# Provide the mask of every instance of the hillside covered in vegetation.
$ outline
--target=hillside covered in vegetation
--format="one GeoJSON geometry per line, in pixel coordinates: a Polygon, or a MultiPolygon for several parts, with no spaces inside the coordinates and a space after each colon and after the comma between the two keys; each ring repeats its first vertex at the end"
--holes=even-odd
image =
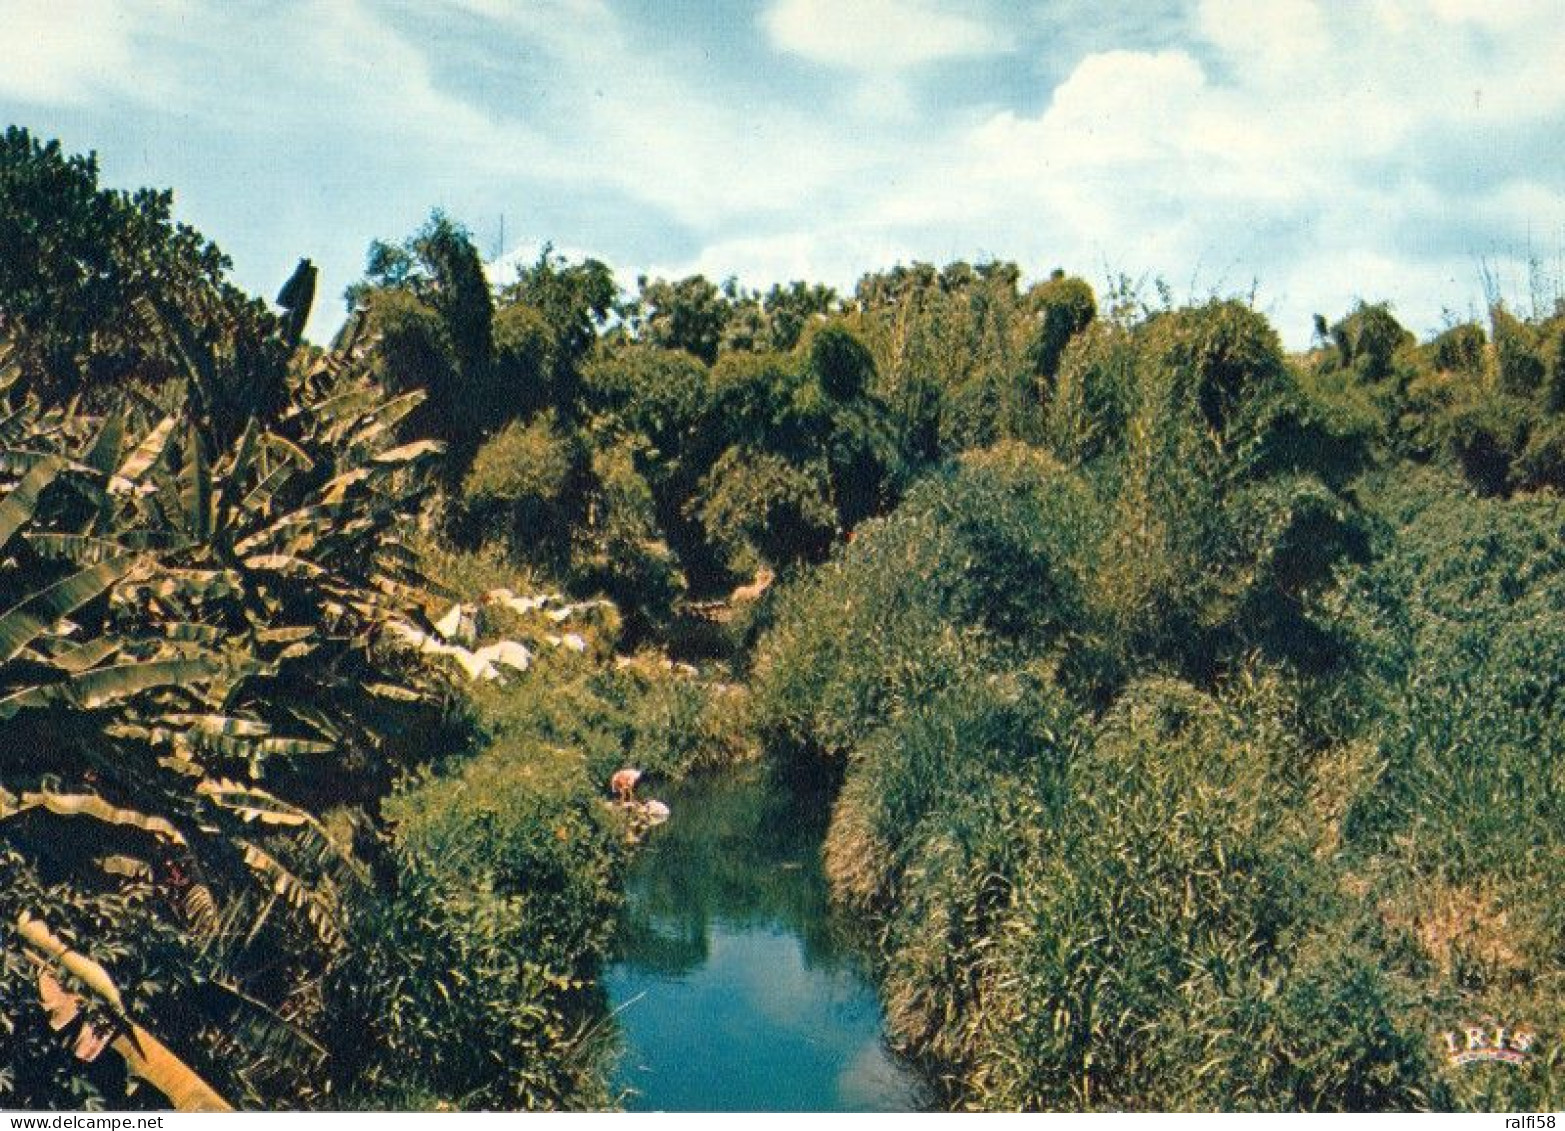
{"type": "Polygon", "coordinates": [[[697,277],[622,285],[605,264],[544,253],[510,279],[492,281],[467,231],[440,213],[401,243],[376,243],[328,348],[303,340],[317,277],[306,259],[271,304],[237,290],[221,251],[174,219],[171,195],[100,188],[95,163],[11,128],[0,154],[0,1106],[595,1108],[613,1103],[601,1068],[610,1028],[597,982],[619,904],[630,829],[604,787],[621,764],[670,779],[754,759],[832,784],[825,862],[834,898],[870,935],[892,1037],[956,1106],[989,1109],[1555,1109],[1565,1095],[1565,762],[1565,509],[1565,308],[1491,311],[1420,343],[1382,303],[1319,319],[1314,349],[1289,355],[1263,315],[1232,297],[1182,305],[1058,272],[1031,283],[1014,263],[910,265],[864,276],[851,295],[803,282],[758,292],[697,277]],[[1468,1063],[1469,1028],[1510,1057],[1468,1063]]]}

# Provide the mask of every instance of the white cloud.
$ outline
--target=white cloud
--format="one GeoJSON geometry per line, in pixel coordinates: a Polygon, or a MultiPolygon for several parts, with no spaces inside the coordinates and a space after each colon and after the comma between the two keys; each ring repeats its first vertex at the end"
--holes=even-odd
{"type": "Polygon", "coordinates": [[[1001,37],[982,21],[924,0],[776,0],[761,20],[776,47],[815,62],[856,71],[879,72],[894,71],[942,59],[984,55],[1005,49],[1001,37]]]}
{"type": "MultiPolygon", "coordinates": [[[[774,0],[756,27],[732,19],[734,56],[755,62],[766,45],[842,73],[842,78],[778,66],[777,82],[740,83],[696,41],[652,35],[605,0],[446,0],[443,6],[401,6],[390,0],[312,0],[286,9],[167,0],[0,0],[9,41],[25,45],[0,70],[0,97],[99,110],[131,145],[190,124],[234,141],[203,190],[212,198],[223,169],[298,162],[298,183],[333,200],[339,240],[345,215],[373,226],[362,235],[395,238],[423,203],[541,198],[569,226],[575,197],[595,197],[595,223],[542,232],[591,250],[758,285],[805,276],[849,288],[860,273],[907,259],[1014,257],[1039,274],[1058,264],[1092,276],[1108,269],[1245,286],[1258,276],[1290,339],[1307,334],[1309,308],[1340,312],[1356,297],[1395,297],[1415,328],[1426,329],[1460,280],[1530,223],[1549,255],[1565,226],[1565,179],[1547,144],[1565,133],[1565,32],[1556,0],[1368,0],[1356,5],[1313,0],[1201,0],[1184,16],[1136,22],[1104,8],[1089,51],[1032,20],[984,18],[981,0],[774,0]],[[935,61],[995,55],[1009,82],[978,90],[935,61]],[[1034,73],[1060,76],[1020,100],[1022,48],[1039,53],[1034,73]],[[516,73],[539,75],[539,95],[529,98],[516,73]]],[[[292,246],[317,197],[286,201],[292,246]]],[[[250,204],[231,223],[259,227],[277,217],[250,204]]]]}
{"type": "Polygon", "coordinates": [[[599,0],[555,0],[551,4],[508,7],[493,0],[452,0],[459,7],[488,17],[528,54],[547,60],[551,77],[571,109],[568,118],[550,123],[544,153],[516,163],[516,172],[555,178],[567,186],[611,186],[692,226],[705,227],[797,209],[817,192],[860,169],[873,145],[832,134],[812,108],[723,99],[692,83],[684,74],[690,60],[651,52],[635,38],[635,30],[599,0]]]}
{"type": "Polygon", "coordinates": [[[7,57],[0,69],[0,94],[45,104],[81,104],[130,71],[133,14],[111,0],[6,0],[3,10],[7,57]]]}
{"type": "Polygon", "coordinates": [[[932,238],[1017,258],[1036,272],[1058,262],[1090,274],[1100,269],[1190,279],[1193,298],[1203,287],[1247,289],[1255,279],[1289,341],[1302,345],[1312,312],[1341,313],[1357,298],[1393,298],[1416,330],[1433,328],[1444,305],[1460,305],[1493,246],[1463,241],[1463,230],[1502,232],[1524,215],[1542,231],[1565,232],[1565,209],[1557,169],[1462,169],[1483,190],[1449,182],[1452,152],[1482,154],[1494,131],[1559,127],[1565,106],[1565,29],[1541,6],[1501,19],[1451,0],[1385,0],[1377,6],[1318,6],[1305,0],[1262,6],[1231,0],[1205,0],[1194,23],[1205,42],[1158,51],[1103,51],[1080,59],[1036,115],[1001,108],[954,137],[933,139],[908,155],[918,175],[863,206],[887,237],[924,249],[932,238]]]}
{"type": "Polygon", "coordinates": [[[1248,0],[1202,0],[1196,17],[1201,34],[1222,51],[1249,82],[1271,89],[1306,71],[1321,67],[1329,44],[1329,35],[1320,8],[1311,0],[1270,0],[1264,5],[1248,0]]]}
{"type": "MultiPolygon", "coordinates": [[[[886,123],[856,157],[858,194],[828,214],[808,203],[711,231],[703,250],[655,274],[736,275],[749,286],[809,277],[848,290],[862,272],[913,259],[1013,257],[1038,276],[1059,263],[1090,277],[1160,275],[1183,297],[1252,290],[1292,345],[1305,344],[1312,313],[1341,314],[1357,300],[1391,299],[1415,331],[1433,330],[1446,306],[1465,307],[1478,284],[1480,260],[1510,263],[1491,235],[1466,240],[1463,231],[1499,233],[1519,215],[1535,218],[1541,230],[1565,232],[1565,193],[1521,172],[1472,171],[1480,190],[1443,183],[1447,146],[1482,147],[1493,130],[1559,123],[1565,93],[1551,60],[1565,56],[1565,42],[1543,9],[1503,23],[1449,0],[1348,8],[1299,1],[1263,8],[1231,0],[1207,0],[1194,15],[1200,40],[1153,51],[1108,50],[1081,57],[1033,115],[1002,107],[945,129],[886,123]]],[[[863,124],[849,120],[824,136],[833,154],[849,151],[863,124]]]]}

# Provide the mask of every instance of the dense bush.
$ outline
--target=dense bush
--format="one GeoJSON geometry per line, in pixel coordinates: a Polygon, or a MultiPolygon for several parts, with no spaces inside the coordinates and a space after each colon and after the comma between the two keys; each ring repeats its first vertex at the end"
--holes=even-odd
{"type": "Polygon", "coordinates": [[[919,483],[890,518],[861,527],[852,543],[805,581],[782,596],[777,621],[756,658],[757,723],[774,743],[840,758],[895,709],[933,693],[1025,644],[1041,649],[1083,623],[1079,555],[1088,537],[1085,491],[1044,454],[1018,445],[971,454],[954,466],[919,483]]]}
{"type": "MultiPolygon", "coordinates": [[[[229,258],[192,228],[173,220],[173,193],[146,189],[133,193],[99,188],[96,156],[66,156],[58,142],[41,142],[26,130],[11,125],[0,140],[0,331],[10,333],[21,386],[55,404],[86,391],[96,408],[112,401],[112,390],[133,382],[152,388],[187,377],[186,363],[168,338],[146,332],[146,303],[183,320],[189,340],[182,347],[187,355],[206,355],[228,372],[280,377],[304,320],[292,319],[283,327],[262,302],[242,293],[226,279],[229,258]]],[[[309,298],[297,293],[289,306],[308,311],[309,298]]]]}
{"type": "Polygon", "coordinates": [[[528,423],[512,421],[477,451],[462,486],[463,506],[453,523],[462,541],[476,545],[491,540],[507,546],[521,559],[559,571],[568,568],[570,543],[575,528],[582,520],[590,487],[589,454],[574,431],[562,426],[552,413],[543,413],[528,423]]]}
{"type": "Polygon", "coordinates": [[[1337,1037],[1330,1025],[1395,1024],[1370,1012],[1387,992],[1369,966],[1370,985],[1320,987],[1294,964],[1303,936],[1335,915],[1315,851],[1318,830],[1302,794],[1308,763],[1273,682],[1243,682],[1224,701],[1175,683],[1146,683],[1129,688],[1067,771],[1063,802],[1024,875],[1015,921],[1004,923],[992,978],[996,986],[972,1072],[983,1102],[1002,1106],[1142,1108],[1146,1109],[1344,1107],[1378,1110],[1413,1106],[1424,1048],[1415,1035],[1399,1033],[1383,1047],[1356,1047],[1346,1065],[1304,1050],[1337,1037]],[[1313,996],[1321,991],[1347,997],[1340,1007],[1316,1007],[1313,996]],[[1321,1008],[1342,1010],[1321,1032],[1321,1008]]]}
{"type": "Polygon", "coordinates": [[[0,148],[0,909],[0,1073],[0,1101],[26,1106],[235,1102],[252,1106],[601,1106],[599,966],[618,904],[626,832],[601,785],[622,764],[666,780],[755,758],[753,738],[834,783],[824,864],[835,895],[871,929],[892,1037],[932,1071],[950,1102],[977,1107],[1327,1109],[1558,1108],[1565,1058],[1548,1038],[1522,1066],[1448,1064],[1439,1035],[1475,1023],[1558,1036],[1565,942],[1561,682],[1565,653],[1565,313],[1491,311],[1420,346],[1384,304],[1361,303],[1291,358],[1265,319],[1239,300],[1147,308],[1123,282],[1104,294],[1060,272],[1026,290],[1015,263],[912,264],[865,276],[848,298],[803,282],[758,293],[700,278],[646,281],[623,300],[606,265],[543,253],[508,286],[492,288],[469,233],[440,213],[402,244],[376,243],[334,351],[300,345],[316,277],[306,260],[269,308],[230,286],[222,253],[173,219],[169,194],[100,191],[95,165],[11,129],[0,148]],[[464,684],[426,660],[466,631],[528,644],[528,666],[464,684]],[[676,662],[655,644],[697,620],[722,637],[754,691],[676,662]],[[456,630],[425,632],[457,598],[456,630]],[[548,598],[530,610],[495,589],[548,598]]]}
{"type": "MultiPolygon", "coordinates": [[[[638,679],[605,666],[620,620],[602,605],[567,612],[583,621],[567,639],[488,606],[475,618],[485,631],[530,632],[534,669],[477,692],[408,647],[456,595],[473,604],[495,587],[536,588],[498,554],[462,555],[411,533],[440,444],[397,437],[422,418],[467,447],[435,480],[460,476],[484,430],[510,419],[488,395],[496,380],[549,364],[583,343],[556,326],[537,270],[526,281],[540,308],[507,307],[492,321],[489,290],[464,232],[438,219],[404,247],[377,247],[363,306],[331,353],[296,348],[314,279],[306,264],[285,287],[278,317],[227,288],[217,250],[167,222],[168,196],[97,193],[93,167],[10,133],[0,221],[9,272],[28,240],[78,250],[109,285],[95,313],[66,278],[6,278],[0,296],[5,423],[0,473],[0,919],[0,1101],[13,1106],[568,1106],[606,1103],[595,1045],[601,1006],[592,983],[613,920],[625,829],[599,798],[606,771],[633,756],[670,772],[747,755],[715,725],[721,708],[743,700],[669,667],[638,679]],[[84,253],[114,231],[78,230],[84,211],[124,235],[123,246],[84,253]],[[83,382],[108,411],[57,399],[83,382]],[[141,389],[93,385],[131,369],[141,389]],[[33,192],[39,178],[75,196],[33,192]]],[[[506,426],[469,475],[477,510],[515,542],[536,534],[526,508],[555,520],[560,543],[592,568],[651,590],[652,502],[627,449],[586,450],[572,411],[506,426]]],[[[70,264],[36,261],[27,270],[70,274],[70,264]]]]}
{"type": "MultiPolygon", "coordinates": [[[[228,384],[224,367],[194,360],[173,412],[149,419],[129,401],[107,418],[43,407],[33,397],[9,406],[5,490],[0,502],[1,620],[0,828],[9,872],[3,918],[47,969],[61,945],[105,967],[89,978],[77,966],[54,993],[30,960],[6,963],[5,1024],[30,1032],[43,1001],[78,1017],[79,1050],[127,1025],[141,1025],[179,1051],[152,1061],[127,1038],[117,1062],[82,1079],[109,1104],[126,1101],[131,1077],[146,1078],[136,1103],[174,1102],[189,1087],[203,1103],[318,1102],[322,1042],[332,1023],[317,984],[345,951],[344,914],[365,868],[377,862],[378,805],[396,775],[440,737],[444,685],[419,663],[383,644],[388,624],[417,616],[428,589],[396,531],[418,498],[413,466],[439,451],[431,442],[396,446],[389,425],[404,408],[366,380],[361,354],[347,353],[298,364],[281,388],[288,412],[272,412],[276,389],[258,395],[239,435],[210,406],[238,404],[249,383],[228,384]]],[[[59,1060],[30,1040],[7,1046],[0,1083],[11,1089],[40,1086],[17,1062],[59,1060]]],[[[58,1077],[16,1099],[47,1105],[58,1077]]]]}
{"type": "Polygon", "coordinates": [[[1553,741],[1555,505],[1468,500],[1453,480],[1373,471],[1407,452],[1434,459],[1475,434],[1458,412],[1510,413],[1518,430],[1496,446],[1518,454],[1547,430],[1538,406],[1471,374],[1483,340],[1470,334],[1421,353],[1382,308],[1363,308],[1341,324],[1338,356],[1297,375],[1264,321],[1236,303],[1218,303],[1086,328],[1063,355],[1041,434],[1058,460],[1021,446],[970,454],[914,485],[899,508],[781,596],[756,660],[757,721],[775,751],[826,755],[844,774],[826,849],[834,895],[876,923],[892,1032],[951,1086],[953,1101],[983,1107],[1386,1109],[1538,1105],[1557,1093],[1548,1059],[1494,1071],[1447,1068],[1434,1041],[1466,1015],[1556,1026],[1557,1007],[1540,995],[1560,946],[1553,900],[1559,762],[1553,741]],[[1451,364],[1437,376],[1418,371],[1433,354],[1451,364]]]}
{"type": "Polygon", "coordinates": [[[340,1103],[395,1107],[459,1104],[464,1107],[546,1109],[605,1106],[602,1067],[592,1033],[599,1006],[591,983],[618,903],[624,832],[597,800],[598,789],[579,753],[546,746],[515,726],[485,713],[491,725],[485,749],[452,772],[403,791],[387,808],[399,831],[394,888],[362,899],[349,923],[350,957],[333,970],[326,991],[337,1021],[331,1068],[340,1103]]]}

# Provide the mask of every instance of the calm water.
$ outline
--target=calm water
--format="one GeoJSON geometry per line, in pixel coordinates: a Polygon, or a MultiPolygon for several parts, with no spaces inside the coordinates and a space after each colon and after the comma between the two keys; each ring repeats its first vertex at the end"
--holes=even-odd
{"type": "Polygon", "coordinates": [[[618,958],[604,979],[625,1043],[616,1079],[630,1110],[723,1111],[896,1111],[917,1109],[921,1094],[917,1079],[883,1044],[879,1004],[855,954],[828,908],[819,863],[822,805],[769,786],[758,774],[737,782],[704,783],[659,793],[674,811],[670,823],[654,831],[633,872],[618,958]]]}

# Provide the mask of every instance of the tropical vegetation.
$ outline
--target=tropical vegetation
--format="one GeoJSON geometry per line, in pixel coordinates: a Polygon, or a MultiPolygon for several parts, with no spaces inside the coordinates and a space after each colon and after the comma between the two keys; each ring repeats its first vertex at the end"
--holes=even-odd
{"type": "Polygon", "coordinates": [[[543,252],[509,279],[493,280],[464,228],[441,213],[401,243],[376,242],[329,348],[305,340],[317,276],[306,259],[271,304],[240,292],[219,249],[174,219],[172,195],[100,188],[96,164],[12,127],[0,145],[0,948],[0,1106],[561,1108],[613,1105],[603,1068],[613,1035],[596,975],[609,953],[636,830],[606,798],[607,776],[627,763],[667,779],[753,761],[818,782],[830,895],[868,938],[893,1041],[955,1106],[988,1109],[1544,1109],[1561,1106],[1565,855],[1559,682],[1565,656],[1565,307],[1491,310],[1420,343],[1385,304],[1358,304],[1293,354],[1246,299],[1215,296],[1181,305],[1116,279],[1099,288],[1061,271],[1029,284],[1015,263],[907,265],[864,276],[851,295],[803,282],[759,292],[698,277],[619,286],[606,264],[543,252]],[[1470,1030],[1502,1036],[1509,1060],[1461,1058],[1470,1030]]]}

